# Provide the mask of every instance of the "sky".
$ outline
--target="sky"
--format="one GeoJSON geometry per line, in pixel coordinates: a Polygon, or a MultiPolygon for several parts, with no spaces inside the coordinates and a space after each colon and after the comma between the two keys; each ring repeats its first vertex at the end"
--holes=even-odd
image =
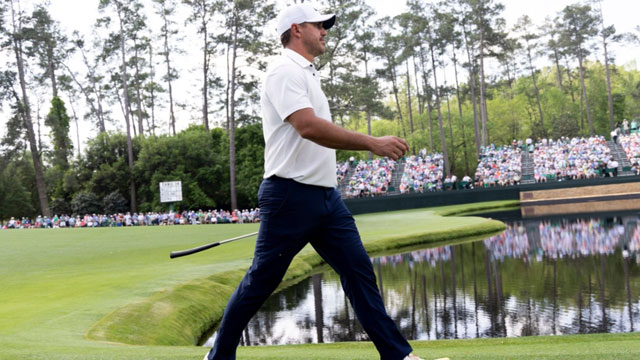
{"type": "MultiPolygon", "coordinates": [[[[52,17],[60,22],[62,29],[69,35],[74,29],[83,34],[90,34],[96,19],[99,15],[97,8],[98,0],[49,0],[52,17]]],[[[197,70],[200,65],[200,56],[193,56],[200,50],[200,40],[191,26],[186,26],[181,32],[183,37],[182,46],[195,49],[193,53],[187,53],[177,60],[182,66],[186,63],[190,73],[181,74],[181,79],[175,84],[177,101],[198,105],[200,97],[197,87],[192,84],[199,81],[199,74],[197,70]]],[[[508,28],[512,26],[521,15],[526,14],[530,16],[534,24],[542,24],[547,16],[554,17],[566,6],[578,2],[569,0],[537,0],[533,1],[515,0],[501,0],[505,7],[503,15],[507,22],[508,28]]],[[[618,32],[632,32],[640,23],[637,19],[640,12],[640,1],[630,0],[602,0],[602,10],[606,25],[614,24],[618,32]]],[[[365,0],[365,2],[374,8],[379,16],[393,16],[405,11],[405,0],[365,0]]],[[[640,65],[640,54],[639,47],[614,45],[610,50],[618,65],[622,65],[635,63],[640,65]]],[[[199,122],[197,111],[184,110],[177,124],[178,129],[185,129],[189,124],[199,122]]],[[[81,148],[88,138],[95,136],[95,128],[88,121],[79,121],[81,148]]],[[[6,108],[0,114],[0,133],[4,133],[4,123],[9,115],[6,108]]],[[[280,10],[292,2],[288,0],[276,0],[276,5],[280,10]]],[[[36,0],[21,0],[26,6],[39,2],[36,0]]],[[[71,138],[76,142],[75,126],[72,126],[71,138]]],[[[114,117],[121,117],[119,109],[114,109],[114,117]]],[[[84,65],[77,61],[77,66],[84,70],[84,65]]],[[[83,109],[77,109],[79,117],[83,114],[83,109]]],[[[143,0],[146,5],[151,5],[151,0],[143,0]]],[[[271,26],[275,29],[275,20],[271,26]]],[[[42,112],[46,114],[46,108],[42,112]]],[[[218,67],[223,68],[224,64],[218,67]]],[[[637,64],[632,67],[637,68],[637,64]]]]}

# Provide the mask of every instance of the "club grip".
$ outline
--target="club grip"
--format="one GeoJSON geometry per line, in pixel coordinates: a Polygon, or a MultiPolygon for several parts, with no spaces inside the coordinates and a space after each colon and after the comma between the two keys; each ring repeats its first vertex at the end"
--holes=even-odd
{"type": "Polygon", "coordinates": [[[186,250],[178,251],[174,251],[170,253],[170,257],[171,259],[175,258],[189,255],[209,249],[217,246],[221,244],[220,242],[204,245],[196,248],[186,250]]]}

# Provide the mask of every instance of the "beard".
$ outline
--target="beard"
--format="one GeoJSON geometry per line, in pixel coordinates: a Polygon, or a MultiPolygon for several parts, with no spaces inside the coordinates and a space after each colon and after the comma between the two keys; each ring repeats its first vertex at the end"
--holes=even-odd
{"type": "Polygon", "coordinates": [[[326,48],[323,42],[322,42],[316,38],[312,39],[304,39],[303,43],[306,49],[309,53],[315,57],[324,54],[326,48]]]}

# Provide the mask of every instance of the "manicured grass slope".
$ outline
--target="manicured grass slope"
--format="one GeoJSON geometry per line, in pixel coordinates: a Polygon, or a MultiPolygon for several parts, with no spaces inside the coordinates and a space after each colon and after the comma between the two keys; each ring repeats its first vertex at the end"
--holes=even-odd
{"type": "MultiPolygon", "coordinates": [[[[242,276],[242,271],[229,271],[194,280],[167,291],[158,293],[143,301],[130,304],[110,314],[99,322],[87,333],[90,339],[142,345],[188,345],[197,343],[199,335],[216,323],[221,317],[226,301],[242,276]]],[[[453,241],[481,234],[486,234],[504,229],[502,223],[481,218],[443,218],[425,210],[416,210],[405,212],[371,214],[356,219],[369,252],[383,252],[396,248],[436,242],[453,241]]],[[[285,282],[308,274],[313,268],[321,263],[321,258],[307,247],[292,263],[285,277],[285,282]]],[[[493,203],[484,206],[501,206],[505,203],[493,203]]]]}
{"type": "MultiPolygon", "coordinates": [[[[0,231],[0,359],[201,359],[204,349],[192,346],[125,345],[114,342],[141,344],[190,344],[196,340],[202,329],[217,321],[227,298],[251,260],[254,240],[245,239],[202,253],[170,261],[169,252],[256,231],[257,225],[231,225],[67,230],[0,231]]],[[[581,354],[580,358],[601,358],[607,354],[617,354],[613,358],[640,358],[640,338],[634,334],[619,335],[442,342],[414,342],[420,354],[436,357],[447,355],[453,358],[567,358],[567,354],[581,354]]],[[[455,241],[459,236],[495,230],[501,225],[481,218],[442,218],[428,209],[393,213],[364,215],[356,218],[367,249],[386,251],[391,248],[438,240],[455,241]]],[[[240,348],[239,359],[377,359],[375,349],[368,342],[329,345],[240,348]]],[[[305,249],[287,276],[291,279],[306,274],[320,259],[305,249]]],[[[504,202],[487,206],[505,206],[504,202]]]]}

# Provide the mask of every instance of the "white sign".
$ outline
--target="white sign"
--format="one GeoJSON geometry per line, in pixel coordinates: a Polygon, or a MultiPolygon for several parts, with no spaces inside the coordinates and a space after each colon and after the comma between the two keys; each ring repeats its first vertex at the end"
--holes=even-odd
{"type": "Polygon", "coordinates": [[[164,203],[165,202],[173,202],[182,201],[182,190],[181,181],[174,181],[170,182],[159,182],[160,192],[160,202],[164,203]]]}

